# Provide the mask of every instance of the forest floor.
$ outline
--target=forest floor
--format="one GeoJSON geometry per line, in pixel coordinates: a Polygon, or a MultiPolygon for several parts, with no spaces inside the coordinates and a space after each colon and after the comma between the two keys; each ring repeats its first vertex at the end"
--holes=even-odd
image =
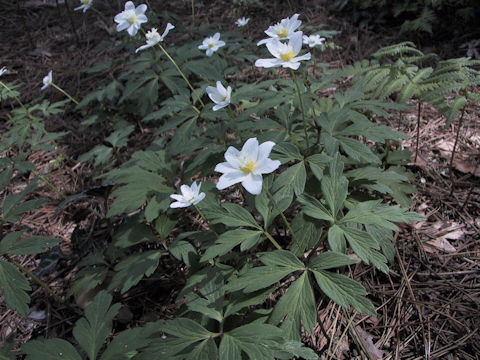
{"type": "MultiPolygon", "coordinates": [[[[364,285],[378,309],[377,318],[366,317],[354,312],[346,312],[333,303],[323,304],[318,313],[328,337],[318,325],[313,334],[304,336],[304,342],[320,354],[328,350],[339,359],[445,359],[480,359],[480,353],[480,165],[480,128],[478,104],[469,106],[465,111],[455,156],[450,165],[460,119],[446,127],[444,118],[429,104],[420,104],[419,148],[408,167],[413,176],[411,181],[417,189],[411,209],[426,216],[425,221],[402,227],[395,237],[397,256],[389,275],[382,274],[371,267],[359,264],[353,269],[353,277],[364,285]]],[[[8,67],[7,80],[15,78],[22,82],[22,100],[29,102],[45,94],[40,92],[43,77],[54,68],[54,82],[79,98],[96,88],[104,79],[99,74],[87,74],[79,71],[115,56],[102,41],[116,32],[112,22],[108,27],[91,10],[85,14],[69,11],[63,2],[30,0],[20,9],[10,8],[0,14],[0,66],[8,67]]],[[[58,294],[66,295],[69,283],[77,270],[73,255],[86,239],[108,236],[103,222],[94,220],[88,209],[97,206],[91,198],[64,208],[59,208],[62,198],[45,185],[40,185],[35,195],[49,200],[46,206],[23,217],[20,225],[38,234],[60,237],[65,240],[59,248],[48,252],[46,256],[25,256],[18,259],[24,266],[37,272],[58,294]]],[[[58,153],[36,152],[29,159],[62,192],[69,195],[95,191],[100,182],[93,179],[93,166],[73,160],[103,140],[108,133],[79,131],[80,115],[72,109],[54,117],[48,123],[48,131],[70,131],[58,144],[71,160],[57,164],[58,153]]],[[[17,346],[35,337],[69,336],[78,315],[56,302],[33,284],[31,314],[25,319],[7,308],[0,295],[0,344],[15,333],[17,346]]],[[[296,8],[304,24],[312,26],[325,25],[325,29],[342,31],[334,40],[343,49],[324,52],[320,61],[338,68],[367,57],[379,48],[396,42],[395,35],[360,30],[322,8],[311,5],[308,9],[296,8]]],[[[179,289],[171,278],[160,295],[133,290],[119,300],[135,314],[140,310],[144,314],[136,323],[155,320],[174,307],[173,300],[179,289]]],[[[262,12],[251,14],[238,14],[252,17],[246,35],[253,41],[270,24],[293,14],[287,6],[273,4],[262,12]]],[[[393,127],[410,135],[410,139],[404,141],[403,147],[415,153],[419,104],[412,100],[410,109],[390,121],[393,127]]],[[[212,6],[196,8],[195,23],[221,21],[231,24],[236,16],[225,2],[212,2],[212,6]]],[[[182,20],[191,23],[188,2],[178,2],[182,6],[164,9],[176,13],[182,20]]],[[[16,177],[8,192],[20,191],[35,175],[25,174],[16,177]]],[[[112,8],[100,3],[99,8],[109,20],[123,7],[123,3],[113,2],[112,8]]],[[[0,132],[5,131],[5,108],[0,108],[0,132]]],[[[62,99],[62,95],[52,91],[47,94],[51,102],[62,99]]],[[[120,331],[126,322],[118,318],[115,325],[120,331]]],[[[77,307],[82,307],[82,299],[75,299],[77,307]]],[[[130,151],[138,150],[132,142],[130,151]]]]}

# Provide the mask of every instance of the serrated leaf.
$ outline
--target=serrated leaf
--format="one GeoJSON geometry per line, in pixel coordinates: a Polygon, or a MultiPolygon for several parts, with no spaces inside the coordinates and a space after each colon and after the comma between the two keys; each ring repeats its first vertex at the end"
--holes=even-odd
{"type": "Polygon", "coordinates": [[[215,244],[208,247],[206,251],[201,258],[202,262],[210,260],[218,256],[224,255],[236,246],[244,242],[251,242],[255,243],[259,241],[260,237],[263,233],[262,231],[256,231],[244,229],[236,229],[234,230],[226,231],[219,236],[215,242],[215,244]]]}
{"type": "Polygon", "coordinates": [[[118,247],[125,248],[141,243],[148,242],[156,242],[157,240],[150,227],[144,224],[140,223],[136,217],[131,219],[130,219],[124,224],[114,233],[113,237],[114,241],[114,245],[118,247]]]}
{"type": "Polygon", "coordinates": [[[135,254],[131,255],[116,265],[114,269],[116,272],[109,287],[112,290],[118,287],[121,287],[121,293],[124,293],[140,282],[144,276],[149,277],[157,269],[160,257],[162,256],[163,251],[152,250],[139,254],[135,254]]]}
{"type": "Polygon", "coordinates": [[[289,187],[294,191],[297,196],[303,193],[305,188],[306,176],[307,176],[305,166],[303,161],[300,162],[289,167],[288,169],[281,173],[274,183],[273,187],[273,191],[277,190],[284,187],[289,187]]]}
{"type": "Polygon", "coordinates": [[[36,340],[30,341],[22,346],[22,349],[25,354],[27,354],[26,360],[82,360],[82,358],[75,349],[70,343],[62,339],[44,339],[42,340],[36,340]]]}
{"type": "Polygon", "coordinates": [[[318,285],[325,294],[336,303],[344,307],[353,306],[357,311],[365,313],[372,316],[376,316],[376,311],[373,305],[365,296],[367,293],[364,287],[357,282],[343,275],[323,270],[312,270],[318,285]]]}
{"type": "Polygon", "coordinates": [[[255,220],[249,211],[239,205],[231,203],[226,203],[221,205],[225,211],[219,208],[209,209],[204,209],[205,216],[209,219],[212,224],[222,223],[228,226],[235,227],[246,226],[255,228],[262,231],[262,228],[255,220]]]}
{"type": "Polygon", "coordinates": [[[288,339],[300,340],[301,336],[300,328],[302,324],[307,332],[311,334],[315,326],[317,318],[316,313],[316,305],[312,287],[305,271],[297,280],[290,285],[286,293],[280,298],[275,307],[269,320],[270,323],[275,325],[284,320],[281,327],[284,331],[285,335],[288,339]]]}
{"type": "Polygon", "coordinates": [[[329,228],[328,235],[328,239],[329,245],[332,250],[336,252],[343,253],[345,253],[346,249],[346,243],[343,231],[338,225],[334,224],[329,228]]]}
{"type": "Polygon", "coordinates": [[[319,255],[312,259],[308,267],[315,270],[325,270],[339,267],[347,265],[355,264],[356,260],[351,259],[350,257],[344,254],[337,252],[332,251],[328,251],[319,255]]]}
{"type": "Polygon", "coordinates": [[[321,180],[323,176],[324,171],[328,166],[330,163],[332,159],[327,155],[322,153],[323,154],[317,154],[309,156],[306,160],[307,160],[310,167],[313,173],[318,180],[321,180]]]}
{"type": "Polygon", "coordinates": [[[302,204],[302,211],[307,215],[316,219],[325,220],[333,223],[335,219],[334,218],[331,213],[320,201],[313,197],[307,194],[303,194],[298,196],[297,200],[302,204]]]}
{"type": "Polygon", "coordinates": [[[8,306],[23,316],[26,316],[29,308],[28,305],[30,299],[26,291],[30,291],[31,289],[28,282],[18,269],[14,265],[0,260],[0,290],[3,295],[8,306]]]}
{"type": "Polygon", "coordinates": [[[101,291],[96,296],[93,301],[85,310],[85,317],[80,319],[77,321],[73,330],[73,334],[75,338],[87,354],[90,360],[95,360],[98,352],[104,343],[106,339],[110,334],[112,330],[112,321],[118,312],[121,306],[120,304],[115,304],[111,306],[112,296],[105,291],[101,291]]]}
{"type": "Polygon", "coordinates": [[[158,323],[158,330],[166,333],[173,336],[194,342],[203,340],[216,335],[216,334],[209,331],[202,326],[196,322],[190,319],[186,318],[178,318],[166,321],[162,321],[158,323]]]}
{"type": "Polygon", "coordinates": [[[21,240],[20,239],[24,231],[20,231],[18,232],[12,232],[8,234],[1,240],[0,245],[0,255],[5,254],[26,255],[39,253],[43,251],[48,248],[56,245],[63,240],[59,238],[52,238],[40,236],[34,236],[21,240]]]}
{"type": "Polygon", "coordinates": [[[297,256],[301,256],[308,249],[312,248],[320,241],[323,230],[322,224],[318,221],[310,218],[307,220],[302,211],[300,214],[296,216],[292,222],[292,228],[297,237],[291,242],[290,250],[297,256]]]}
{"type": "Polygon", "coordinates": [[[148,337],[149,333],[145,328],[134,328],[123,331],[115,336],[106,349],[100,358],[102,360],[129,360],[135,357],[138,353],[140,349],[145,347],[153,340],[148,337]]]}

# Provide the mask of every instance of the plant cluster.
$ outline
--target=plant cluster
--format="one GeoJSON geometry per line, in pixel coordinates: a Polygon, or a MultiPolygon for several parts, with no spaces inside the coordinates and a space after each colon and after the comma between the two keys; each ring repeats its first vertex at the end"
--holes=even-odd
{"type": "MultiPolygon", "coordinates": [[[[114,186],[112,202],[100,217],[114,223],[113,235],[105,248],[94,248],[83,259],[68,296],[102,288],[73,327],[73,339],[34,339],[21,348],[27,359],[225,359],[318,359],[317,354],[300,342],[303,334],[311,334],[320,323],[316,309],[326,297],[342,307],[374,316],[377,312],[364,287],[352,278],[350,266],[363,262],[386,274],[395,254],[393,239],[398,223],[409,223],[423,218],[407,209],[414,189],[409,183],[410,175],[403,166],[412,155],[399,144],[407,136],[385,125],[390,113],[404,110],[412,96],[439,105],[452,120],[466,103],[468,86],[478,83],[478,75],[469,59],[458,59],[440,63],[435,69],[419,66],[426,57],[408,42],[379,50],[371,61],[366,60],[343,69],[330,69],[326,64],[316,63],[317,52],[336,46],[319,36],[332,37],[332,32],[303,35],[299,13],[270,26],[256,47],[243,38],[242,31],[249,19],[239,19],[235,30],[221,33],[210,25],[199,26],[194,32],[206,37],[166,48],[165,44],[175,31],[185,30],[168,22],[162,36],[155,27],[145,33],[141,25],[159,17],[143,5],[135,6],[130,0],[115,18],[118,31],[129,33],[116,47],[131,54],[85,70],[86,74],[107,71],[115,75],[113,80],[78,101],[53,82],[52,71],[44,80],[43,91],[55,88],[69,99],[55,104],[22,105],[16,84],[2,84],[1,100],[17,99],[19,105],[11,113],[10,130],[3,138],[2,151],[17,151],[15,156],[3,159],[0,183],[5,189],[14,171],[35,171],[27,153],[38,146],[56,147],[54,140],[63,135],[47,133],[38,114],[53,115],[71,100],[83,117],[82,128],[112,128],[112,133],[78,160],[93,162],[99,178],[114,186]],[[152,284],[167,272],[160,264],[167,260],[188,268],[177,296],[177,311],[167,319],[122,331],[109,340],[120,304],[112,302],[115,295],[127,293],[148,277],[152,284]],[[142,149],[128,155],[126,147],[140,125],[153,131],[153,141],[142,149]],[[244,70],[250,62],[256,75],[268,73],[261,68],[274,68],[269,79],[253,82],[246,80],[244,70]],[[464,101],[445,102],[446,93],[457,90],[465,91],[464,101]],[[145,35],[145,44],[139,46],[140,33],[145,35]],[[337,90],[330,96],[324,95],[332,88],[337,90]]],[[[21,231],[7,233],[0,242],[0,289],[10,307],[26,315],[29,285],[16,268],[10,255],[35,253],[58,243],[59,239],[32,237],[25,239],[21,231]]],[[[2,225],[18,221],[21,214],[41,204],[41,200],[23,200],[34,188],[35,182],[19,194],[9,194],[3,201],[2,225]]],[[[77,10],[95,9],[92,1],[82,1],[77,10]]],[[[6,346],[0,354],[9,359],[14,357],[6,346]]]]}

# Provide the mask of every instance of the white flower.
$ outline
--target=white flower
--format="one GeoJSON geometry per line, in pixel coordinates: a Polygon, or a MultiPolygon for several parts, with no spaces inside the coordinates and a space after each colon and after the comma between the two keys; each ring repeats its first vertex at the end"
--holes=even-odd
{"type": "Polygon", "coordinates": [[[309,45],[310,48],[312,48],[318,45],[321,45],[325,40],[326,39],[319,36],[321,35],[313,34],[315,35],[306,36],[308,35],[303,35],[303,44],[309,45]]]}
{"type": "Polygon", "coordinates": [[[171,29],[176,28],[170,23],[168,23],[162,35],[159,35],[157,28],[153,28],[145,34],[147,44],[142,46],[137,49],[136,48],[136,52],[155,46],[157,43],[162,42],[171,29]]]}
{"type": "Polygon", "coordinates": [[[251,18],[247,18],[244,17],[237,19],[235,23],[238,27],[242,27],[248,24],[248,23],[250,19],[251,18]]]}
{"type": "Polygon", "coordinates": [[[205,198],[205,193],[200,193],[201,181],[197,186],[197,182],[193,182],[191,186],[186,185],[182,185],[180,188],[182,195],[173,194],[169,196],[176,201],[170,204],[170,208],[178,208],[187,207],[198,204],[202,200],[205,198]]]}
{"type": "Polygon", "coordinates": [[[6,71],[7,73],[7,69],[5,66],[1,68],[0,71],[0,76],[2,76],[6,71]]]}
{"type": "Polygon", "coordinates": [[[47,76],[46,75],[43,79],[43,87],[40,89],[42,90],[46,89],[48,87],[52,84],[53,80],[52,75],[52,71],[50,71],[47,76]]]}
{"type": "Polygon", "coordinates": [[[257,138],[250,138],[245,143],[240,152],[235,148],[230,146],[225,153],[226,162],[220,163],[215,167],[215,171],[223,173],[217,184],[217,188],[220,190],[224,189],[234,184],[241,182],[242,186],[250,193],[256,195],[260,194],[262,190],[262,174],[267,174],[276,170],[280,165],[280,161],[276,160],[272,160],[268,157],[275,143],[270,140],[259,145],[257,138]]]}
{"type": "Polygon", "coordinates": [[[295,30],[300,26],[302,22],[298,20],[299,14],[294,14],[291,18],[287,18],[283,19],[278,23],[274,25],[269,27],[265,32],[270,38],[265,39],[261,40],[257,43],[258,46],[269,42],[273,40],[283,40],[290,39],[292,35],[296,33],[295,30]]]}
{"type": "Polygon", "coordinates": [[[231,100],[231,95],[232,89],[229,85],[226,89],[219,80],[216,83],[216,87],[207,86],[206,91],[210,99],[216,104],[213,108],[213,112],[219,110],[229,105],[231,100]]]}
{"type": "Polygon", "coordinates": [[[130,36],[135,36],[140,28],[141,24],[147,22],[148,20],[144,14],[148,5],[142,4],[137,7],[136,8],[132,1],[127,1],[125,4],[125,10],[115,16],[114,21],[119,24],[117,26],[117,31],[119,32],[126,29],[130,36]]]}
{"type": "Polygon", "coordinates": [[[221,47],[225,45],[225,42],[220,40],[220,33],[216,32],[213,37],[208,37],[204,39],[202,45],[198,45],[198,49],[202,50],[206,50],[206,56],[210,56],[221,47]]]}
{"type": "Polygon", "coordinates": [[[92,6],[93,0],[80,0],[80,1],[82,5],[76,8],[74,8],[74,11],[79,10],[83,10],[83,14],[84,13],[92,6]]]}
{"type": "Polygon", "coordinates": [[[302,45],[302,32],[297,32],[292,36],[287,44],[282,43],[278,40],[273,40],[267,43],[266,45],[271,54],[276,58],[272,59],[259,59],[255,62],[255,66],[268,68],[281,66],[285,68],[290,68],[294,70],[298,69],[301,60],[308,60],[312,57],[310,53],[297,57],[296,56],[300,52],[302,45]]]}

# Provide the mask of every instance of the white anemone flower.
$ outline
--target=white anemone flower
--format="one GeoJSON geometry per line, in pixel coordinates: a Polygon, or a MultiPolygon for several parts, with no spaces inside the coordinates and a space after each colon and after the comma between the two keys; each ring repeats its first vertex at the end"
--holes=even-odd
{"type": "Polygon", "coordinates": [[[81,10],[83,10],[83,14],[84,13],[92,6],[93,2],[93,0],[80,0],[81,6],[74,8],[74,11],[81,10]]]}
{"type": "Polygon", "coordinates": [[[325,38],[320,37],[320,35],[316,34],[308,36],[307,35],[303,35],[303,44],[309,45],[310,48],[320,45],[325,41],[325,38]]]}
{"type": "Polygon", "coordinates": [[[270,140],[259,145],[257,138],[250,138],[245,143],[240,152],[235,148],[230,146],[225,153],[226,162],[221,163],[216,165],[215,171],[223,173],[217,184],[217,189],[222,190],[237,183],[241,183],[244,188],[251,194],[256,195],[261,194],[263,181],[262,174],[267,174],[276,170],[280,165],[280,161],[269,159],[270,152],[276,144],[270,140]]]}
{"type": "Polygon", "coordinates": [[[287,45],[277,40],[273,40],[267,43],[267,47],[270,52],[275,58],[271,59],[259,59],[255,62],[255,66],[268,68],[281,66],[285,68],[290,68],[294,70],[298,69],[302,60],[311,60],[311,55],[310,53],[297,57],[297,56],[301,49],[302,45],[302,32],[298,32],[292,36],[287,45]]]}
{"type": "Polygon", "coordinates": [[[2,76],[6,71],[7,73],[7,69],[5,66],[1,68],[0,71],[0,76],[2,76]]]}
{"type": "Polygon", "coordinates": [[[221,47],[225,45],[224,41],[220,40],[220,33],[218,32],[211,37],[208,37],[204,39],[202,45],[198,45],[198,49],[202,50],[206,50],[206,56],[210,56],[221,47]]]}
{"type": "Polygon", "coordinates": [[[287,18],[283,19],[278,23],[274,25],[269,27],[265,32],[269,37],[269,38],[261,40],[257,43],[258,46],[269,42],[273,40],[283,40],[290,39],[292,35],[297,33],[296,30],[300,26],[302,22],[298,20],[299,14],[294,14],[291,18],[287,18]]]}
{"type": "Polygon", "coordinates": [[[237,19],[235,23],[238,27],[242,27],[247,25],[250,20],[250,18],[247,18],[243,17],[238,19],[237,19]]]}
{"type": "Polygon", "coordinates": [[[193,182],[191,187],[187,185],[183,185],[180,187],[181,195],[175,193],[169,196],[176,201],[170,204],[170,208],[179,208],[188,207],[192,205],[196,205],[205,198],[205,193],[201,192],[200,194],[201,181],[197,186],[197,182],[193,182]]]}
{"type": "Polygon", "coordinates": [[[117,31],[119,32],[126,29],[130,36],[135,36],[140,28],[142,23],[146,23],[148,20],[144,14],[147,9],[147,5],[142,4],[137,7],[136,8],[132,1],[127,1],[125,4],[125,10],[115,16],[114,20],[117,24],[117,31]]]}
{"type": "Polygon", "coordinates": [[[207,86],[206,91],[209,97],[216,105],[213,106],[213,111],[219,110],[229,105],[231,101],[231,95],[232,89],[229,85],[226,89],[219,80],[216,83],[216,87],[207,86]]]}
{"type": "Polygon", "coordinates": [[[171,29],[176,28],[170,23],[168,23],[165,29],[163,34],[161,35],[158,33],[157,28],[153,28],[145,34],[146,40],[146,45],[144,45],[135,50],[137,51],[136,52],[155,46],[157,43],[162,42],[167,35],[171,29]]]}
{"type": "Polygon", "coordinates": [[[43,85],[41,89],[42,90],[46,89],[47,88],[52,84],[53,80],[52,73],[52,69],[48,74],[48,75],[43,78],[43,85]]]}

